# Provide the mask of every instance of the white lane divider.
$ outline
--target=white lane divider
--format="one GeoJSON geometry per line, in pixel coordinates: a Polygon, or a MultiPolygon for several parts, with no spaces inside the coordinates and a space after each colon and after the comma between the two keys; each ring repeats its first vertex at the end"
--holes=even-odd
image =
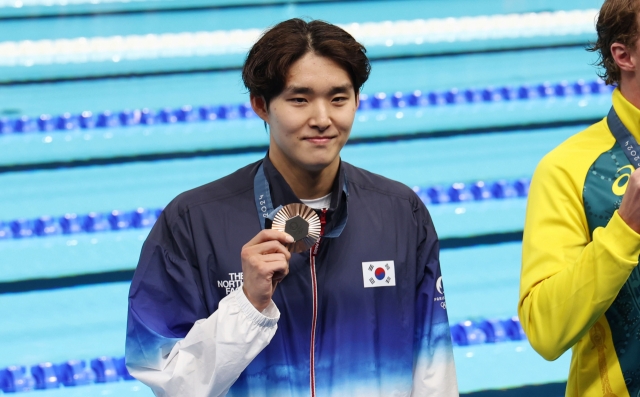
{"type": "MultiPolygon", "coordinates": [[[[241,54],[246,53],[263,32],[259,29],[192,32],[85,38],[81,37],[68,39],[10,41],[0,42],[0,66],[31,66],[35,65],[98,62],[118,62],[126,60],[241,54]]],[[[595,21],[598,9],[579,10],[453,18],[357,23],[341,25],[367,47],[421,44],[536,37],[576,35],[595,33],[595,21]]]]}
{"type": "Polygon", "coordinates": [[[63,6],[83,4],[95,4],[114,3],[118,3],[141,2],[146,0],[0,0],[0,8],[16,8],[40,6],[63,6]]]}

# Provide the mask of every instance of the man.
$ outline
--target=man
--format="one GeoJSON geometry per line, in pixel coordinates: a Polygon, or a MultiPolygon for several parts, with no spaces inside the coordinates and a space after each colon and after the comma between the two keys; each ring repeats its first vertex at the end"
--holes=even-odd
{"type": "Polygon", "coordinates": [[[222,179],[179,195],[166,208],[145,242],[130,291],[126,354],[127,366],[133,375],[150,386],[158,396],[364,396],[458,396],[444,298],[436,286],[440,275],[437,235],[425,206],[408,187],[341,162],[339,154],[350,133],[358,105],[358,94],[371,69],[363,47],[342,29],[323,22],[291,19],[271,28],[250,50],[242,72],[254,111],[269,125],[270,141],[267,157],[222,179]],[[302,202],[315,209],[321,224],[321,240],[302,253],[290,253],[286,246],[294,241],[291,235],[268,228],[280,206],[302,202]]]}
{"type": "Polygon", "coordinates": [[[606,118],[567,140],[543,158],[534,174],[531,187],[524,232],[522,274],[519,307],[520,320],[533,347],[546,359],[554,360],[571,347],[572,358],[566,396],[640,396],[640,273],[637,267],[640,248],[640,162],[640,78],[640,43],[638,35],[638,14],[640,3],[636,0],[606,0],[603,5],[597,21],[598,39],[592,50],[600,52],[605,82],[619,86],[613,93],[613,108],[606,118]]]}

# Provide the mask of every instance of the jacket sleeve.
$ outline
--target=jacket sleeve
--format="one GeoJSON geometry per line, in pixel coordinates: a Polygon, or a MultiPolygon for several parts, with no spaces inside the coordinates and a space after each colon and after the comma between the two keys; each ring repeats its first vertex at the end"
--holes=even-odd
{"type": "Polygon", "coordinates": [[[581,184],[574,182],[566,168],[558,164],[559,159],[546,156],[535,171],[530,190],[523,239],[523,252],[518,312],[522,325],[533,348],[547,360],[555,360],[578,341],[608,309],[638,262],[640,251],[640,236],[627,226],[616,211],[606,226],[596,228],[591,236],[586,218],[582,196],[584,179],[581,184]]]}
{"type": "Polygon", "coordinates": [[[224,396],[248,364],[268,345],[275,332],[280,313],[273,302],[261,313],[256,310],[239,288],[220,301],[216,310],[211,315],[205,305],[203,291],[189,235],[189,226],[178,221],[171,226],[163,214],[158,220],[143,247],[140,260],[132,281],[130,290],[125,354],[127,367],[132,375],[150,387],[157,396],[224,396]]]}
{"type": "Polygon", "coordinates": [[[429,213],[421,202],[417,211],[420,242],[418,247],[417,262],[420,282],[417,287],[416,295],[415,332],[416,355],[414,363],[412,396],[429,396],[458,397],[458,390],[450,332],[439,261],[439,241],[429,213]]]}

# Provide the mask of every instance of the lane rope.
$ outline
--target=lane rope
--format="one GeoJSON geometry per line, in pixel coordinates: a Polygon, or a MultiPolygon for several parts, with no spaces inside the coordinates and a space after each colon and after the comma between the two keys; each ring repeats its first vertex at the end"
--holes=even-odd
{"type": "MultiPolygon", "coordinates": [[[[165,108],[158,110],[146,108],[113,112],[108,110],[98,113],[87,111],[76,114],[68,112],[58,115],[43,114],[36,119],[25,115],[15,118],[0,117],[0,136],[13,133],[50,132],[102,128],[123,128],[127,127],[196,122],[210,122],[241,119],[258,119],[249,103],[237,104],[193,106],[187,105],[177,108],[165,108]]],[[[545,82],[534,85],[524,84],[517,86],[492,86],[462,89],[452,88],[448,90],[427,92],[419,90],[389,93],[379,92],[371,95],[361,93],[359,111],[376,111],[388,109],[398,109],[501,102],[506,101],[524,101],[542,99],[562,98],[574,96],[609,95],[616,87],[607,85],[600,79],[590,81],[580,80],[575,81],[545,82]]]]}
{"type": "MultiPolygon", "coordinates": [[[[51,389],[56,389],[61,386],[70,387],[82,386],[97,383],[108,383],[131,380],[135,380],[126,369],[124,357],[114,357],[102,356],[90,360],[88,366],[86,361],[75,359],[56,364],[49,362],[44,362],[28,367],[17,365],[11,366],[0,369],[0,389],[5,393],[25,392],[34,390],[51,389]]],[[[486,319],[470,320],[450,325],[452,345],[460,347],[483,344],[491,344],[527,340],[517,315],[506,319],[486,319]]]]}
{"type": "MultiPolygon", "coordinates": [[[[79,37],[67,39],[8,41],[0,42],[0,66],[27,66],[57,64],[101,62],[117,62],[129,60],[245,54],[262,34],[262,29],[235,29],[227,30],[99,37],[79,37]]],[[[595,34],[595,19],[598,13],[597,9],[547,12],[491,15],[358,23],[339,25],[367,47],[427,44],[509,39],[527,39],[537,37],[562,36],[573,36],[585,34],[595,34]]]]}
{"type": "MultiPolygon", "coordinates": [[[[59,217],[43,216],[33,219],[17,219],[4,222],[0,221],[0,240],[17,239],[86,233],[92,233],[138,229],[143,229],[152,227],[162,212],[162,208],[152,209],[139,208],[130,211],[92,212],[85,214],[69,213],[59,217]]],[[[461,203],[474,201],[501,200],[528,197],[530,180],[525,177],[511,181],[501,180],[491,182],[479,181],[470,184],[460,183],[454,183],[448,186],[414,187],[413,190],[427,206],[451,203],[461,203]]]]}

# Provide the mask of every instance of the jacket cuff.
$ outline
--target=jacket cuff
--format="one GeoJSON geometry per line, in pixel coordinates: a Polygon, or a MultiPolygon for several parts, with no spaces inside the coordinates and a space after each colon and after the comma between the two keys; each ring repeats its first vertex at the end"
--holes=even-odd
{"type": "Polygon", "coordinates": [[[616,256],[630,265],[634,266],[638,264],[640,252],[640,235],[628,226],[625,221],[621,218],[616,210],[600,237],[605,246],[616,256]]]}
{"type": "Polygon", "coordinates": [[[259,326],[269,328],[276,326],[280,316],[280,312],[272,300],[267,307],[260,313],[247,298],[242,288],[238,288],[230,294],[235,301],[242,313],[252,322],[259,326]]]}

